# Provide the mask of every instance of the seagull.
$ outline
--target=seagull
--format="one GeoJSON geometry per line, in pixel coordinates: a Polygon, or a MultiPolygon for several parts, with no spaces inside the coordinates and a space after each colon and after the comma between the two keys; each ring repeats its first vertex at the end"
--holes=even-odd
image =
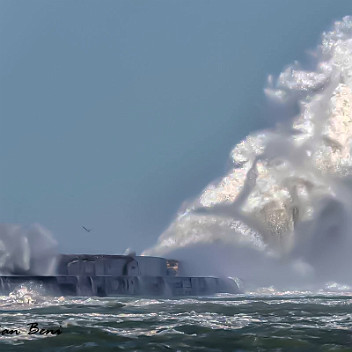
{"type": "Polygon", "coordinates": [[[82,227],[85,231],[90,232],[91,232],[92,229],[88,229],[84,226],[82,224],[82,227]]]}

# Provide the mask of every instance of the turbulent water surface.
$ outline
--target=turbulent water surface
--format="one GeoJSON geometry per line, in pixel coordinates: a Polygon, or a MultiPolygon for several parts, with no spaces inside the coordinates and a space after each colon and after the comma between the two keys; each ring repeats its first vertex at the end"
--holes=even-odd
{"type": "Polygon", "coordinates": [[[5,329],[19,329],[20,335],[0,336],[0,348],[4,351],[176,351],[350,351],[352,347],[352,291],[341,286],[337,292],[332,284],[334,291],[306,292],[278,292],[270,289],[238,295],[219,295],[212,297],[197,297],[178,299],[158,299],[123,297],[115,298],[86,298],[46,297],[33,290],[22,288],[5,297],[0,297],[1,331],[5,329]],[[37,322],[39,327],[56,329],[61,326],[61,334],[52,336],[28,335],[28,324],[37,322]]]}

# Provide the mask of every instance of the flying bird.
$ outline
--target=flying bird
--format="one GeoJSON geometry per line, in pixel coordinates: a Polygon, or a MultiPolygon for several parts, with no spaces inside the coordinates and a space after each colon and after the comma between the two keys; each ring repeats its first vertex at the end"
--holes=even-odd
{"type": "Polygon", "coordinates": [[[90,232],[91,232],[92,229],[89,229],[82,225],[82,227],[85,231],[90,232]]]}

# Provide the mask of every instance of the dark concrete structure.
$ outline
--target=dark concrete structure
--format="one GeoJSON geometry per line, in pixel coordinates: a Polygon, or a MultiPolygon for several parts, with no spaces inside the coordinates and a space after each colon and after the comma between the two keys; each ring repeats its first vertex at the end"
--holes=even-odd
{"type": "Polygon", "coordinates": [[[226,278],[179,276],[179,262],[157,257],[110,255],[60,255],[57,259],[57,266],[55,275],[47,276],[23,275],[12,275],[0,276],[0,292],[6,295],[22,283],[29,283],[43,287],[47,293],[55,295],[84,296],[112,296],[127,295],[150,296],[164,296],[168,297],[188,295],[209,295],[220,292],[239,293],[239,288],[234,280],[226,278]]]}

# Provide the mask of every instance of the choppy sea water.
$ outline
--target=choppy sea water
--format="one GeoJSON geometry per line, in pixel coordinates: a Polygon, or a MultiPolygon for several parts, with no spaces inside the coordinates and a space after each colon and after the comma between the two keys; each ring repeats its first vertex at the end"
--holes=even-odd
{"type": "Polygon", "coordinates": [[[0,349],[4,351],[202,351],[352,351],[352,292],[279,292],[268,290],[237,295],[222,294],[210,297],[193,297],[176,299],[123,297],[108,298],[66,297],[47,297],[23,288],[7,296],[0,296],[0,349]],[[51,335],[28,334],[29,323],[38,323],[38,328],[52,329],[61,327],[61,334],[51,335]],[[1,335],[4,330],[17,329],[19,334],[1,335]]]}

